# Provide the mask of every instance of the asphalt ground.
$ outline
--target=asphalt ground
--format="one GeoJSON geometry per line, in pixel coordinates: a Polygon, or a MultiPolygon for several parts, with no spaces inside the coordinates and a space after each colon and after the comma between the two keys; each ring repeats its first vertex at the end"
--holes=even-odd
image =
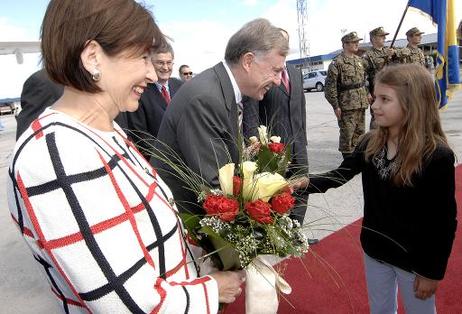
{"type": "MultiPolygon", "coordinates": [[[[16,124],[14,116],[0,116],[5,127],[0,133],[0,313],[60,313],[60,307],[56,302],[45,279],[10,216],[6,198],[6,182],[8,165],[15,141],[15,132],[16,124]]],[[[362,216],[362,199],[361,178],[357,176],[342,187],[322,194],[311,195],[305,220],[308,236],[321,239],[335,231],[356,220],[362,216]]],[[[323,93],[316,92],[305,93],[307,102],[307,117],[308,149],[311,173],[317,173],[336,168],[343,158],[337,149],[338,143],[338,128],[336,119],[330,105],[326,102],[323,93]]],[[[462,92],[458,91],[454,96],[446,110],[441,112],[442,124],[451,146],[457,155],[458,163],[462,162],[462,92]]]]}

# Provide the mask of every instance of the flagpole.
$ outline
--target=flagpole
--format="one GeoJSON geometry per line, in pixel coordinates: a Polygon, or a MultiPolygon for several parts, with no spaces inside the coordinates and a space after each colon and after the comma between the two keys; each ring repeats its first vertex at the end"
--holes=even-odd
{"type": "Polygon", "coordinates": [[[396,39],[398,33],[400,29],[405,16],[409,7],[409,1],[406,5],[405,9],[402,15],[401,19],[394,35],[393,39],[391,43],[390,48],[392,48],[396,39]]]}

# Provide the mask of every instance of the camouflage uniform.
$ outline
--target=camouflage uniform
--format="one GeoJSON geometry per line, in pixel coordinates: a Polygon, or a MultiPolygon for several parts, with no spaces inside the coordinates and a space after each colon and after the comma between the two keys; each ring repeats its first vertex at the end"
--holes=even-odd
{"type": "MultiPolygon", "coordinates": [[[[369,92],[373,95],[374,85],[374,80],[377,73],[385,66],[392,63],[405,63],[407,58],[410,56],[410,50],[407,48],[390,48],[386,47],[378,48],[373,47],[363,55],[366,67],[365,70],[367,75],[369,92]]],[[[369,33],[371,37],[376,36],[383,36],[390,35],[381,27],[379,27],[374,29],[369,33]]]]}
{"type": "MultiPolygon", "coordinates": [[[[355,55],[350,57],[342,53],[334,58],[328,69],[328,74],[325,81],[325,97],[334,109],[340,108],[342,112],[341,117],[338,123],[340,129],[339,146],[339,151],[343,153],[351,153],[359,142],[359,137],[365,133],[365,109],[369,106],[367,98],[367,92],[365,86],[365,72],[363,59],[355,55]]],[[[344,38],[352,34],[357,38],[355,33],[346,34],[342,40],[343,43],[344,38]]]]}
{"type": "Polygon", "coordinates": [[[423,51],[419,48],[414,48],[408,45],[407,47],[410,51],[410,55],[406,59],[406,63],[411,63],[420,64],[424,66],[426,66],[426,62],[425,57],[423,51]]]}
{"type": "Polygon", "coordinates": [[[365,53],[363,57],[365,65],[365,70],[369,84],[368,88],[371,94],[373,94],[374,82],[375,77],[378,72],[386,65],[390,62],[390,48],[384,47],[379,49],[373,47],[365,53]]]}
{"type": "Polygon", "coordinates": [[[388,48],[390,47],[376,48],[372,47],[371,49],[367,51],[363,56],[365,64],[365,70],[367,75],[369,86],[369,90],[372,95],[373,91],[374,85],[374,80],[377,73],[385,66],[389,64],[396,63],[409,63],[408,60],[411,56],[411,52],[409,48],[388,48]]]}
{"type": "MultiPolygon", "coordinates": [[[[423,52],[420,48],[416,47],[416,48],[412,47],[408,44],[407,48],[410,50],[410,56],[408,56],[405,63],[411,63],[420,64],[424,66],[426,66],[426,60],[423,52]]],[[[422,32],[418,29],[419,28],[413,27],[406,32],[406,36],[408,37],[408,42],[410,36],[419,35],[425,34],[422,32]]]]}

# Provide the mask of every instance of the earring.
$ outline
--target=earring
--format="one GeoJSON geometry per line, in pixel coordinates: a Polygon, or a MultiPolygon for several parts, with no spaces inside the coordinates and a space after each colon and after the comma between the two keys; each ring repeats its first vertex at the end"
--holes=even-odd
{"type": "Polygon", "coordinates": [[[96,68],[95,68],[91,76],[94,81],[97,82],[101,79],[101,72],[96,68]]]}

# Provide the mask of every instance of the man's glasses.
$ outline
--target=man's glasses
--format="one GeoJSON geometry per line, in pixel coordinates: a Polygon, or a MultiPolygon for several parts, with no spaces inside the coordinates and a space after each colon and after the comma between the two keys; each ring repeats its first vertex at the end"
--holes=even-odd
{"type": "Polygon", "coordinates": [[[193,72],[183,72],[182,75],[188,75],[192,76],[193,74],[193,72]]]}
{"type": "Polygon", "coordinates": [[[156,66],[160,67],[164,66],[164,65],[170,68],[171,67],[173,66],[173,62],[171,61],[155,61],[153,62],[156,66]]]}

